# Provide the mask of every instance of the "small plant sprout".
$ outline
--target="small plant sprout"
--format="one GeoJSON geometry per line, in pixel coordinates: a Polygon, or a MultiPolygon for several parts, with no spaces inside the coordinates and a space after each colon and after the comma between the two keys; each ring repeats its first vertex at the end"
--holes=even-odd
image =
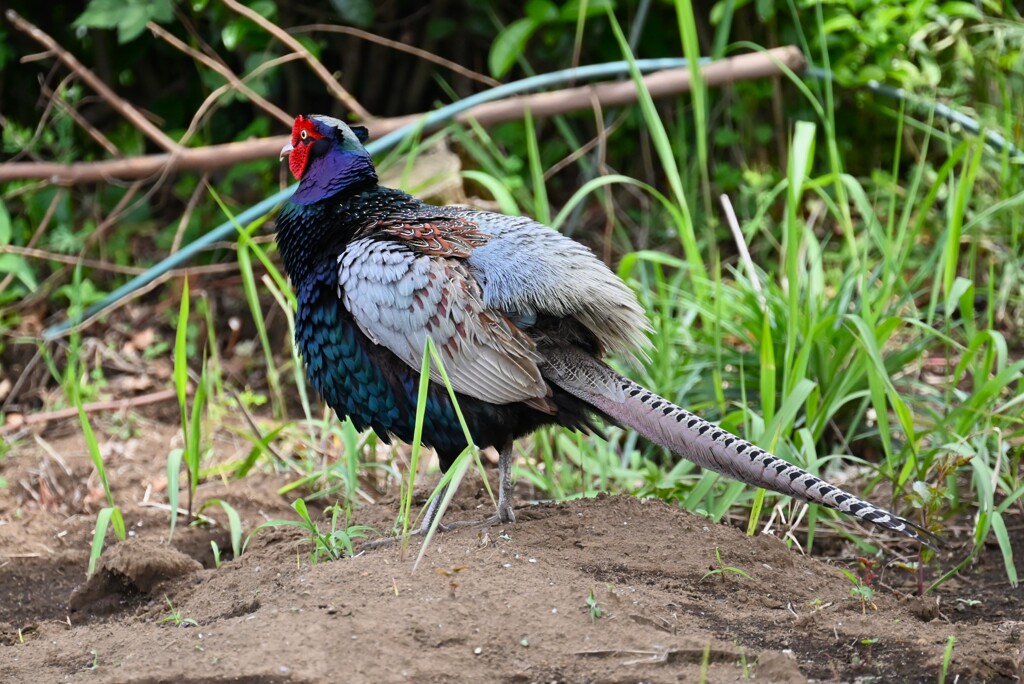
{"type": "Polygon", "coordinates": [[[174,608],[172,601],[165,595],[165,601],[168,607],[169,614],[159,620],[159,624],[172,623],[176,626],[185,627],[198,626],[197,621],[191,618],[184,618],[179,610],[174,608]]]}
{"type": "Polygon", "coordinates": [[[943,657],[942,666],[939,679],[939,684],[945,684],[948,675],[954,647],[956,640],[955,635],[950,635],[948,638],[943,657]]]}
{"type": "Polygon", "coordinates": [[[309,532],[313,549],[310,554],[310,561],[316,563],[324,559],[337,560],[346,556],[352,556],[354,552],[353,540],[366,537],[373,529],[367,526],[349,524],[351,512],[339,505],[330,506],[323,511],[331,515],[330,533],[321,533],[316,523],[312,521],[305,501],[301,498],[292,503],[292,507],[298,513],[300,520],[285,520],[277,519],[268,521],[257,527],[242,546],[243,552],[253,534],[264,528],[287,526],[298,527],[309,532]],[[344,514],[344,525],[338,525],[342,514],[344,514]]]}
{"type": "Polygon", "coordinates": [[[438,575],[449,578],[449,595],[454,600],[457,588],[461,585],[457,578],[457,574],[466,569],[466,566],[462,565],[456,565],[449,569],[441,568],[434,568],[438,575]]]}
{"type": "Polygon", "coordinates": [[[748,662],[746,655],[745,648],[739,645],[739,643],[734,641],[734,644],[738,650],[739,656],[738,664],[741,669],[743,679],[747,679],[751,678],[753,669],[751,663],[748,662]]]}
{"type": "Polygon", "coordinates": [[[602,616],[602,610],[597,601],[597,598],[593,589],[589,593],[586,599],[586,605],[588,606],[589,612],[592,622],[596,622],[596,620],[602,616]]]}
{"type": "Polygon", "coordinates": [[[725,566],[721,557],[720,550],[717,546],[715,549],[715,558],[717,567],[713,568],[703,575],[699,581],[703,581],[709,577],[717,575],[734,574],[739,575],[747,579],[751,579],[750,575],[743,570],[739,568],[731,566],[725,566]]]}
{"type": "Polygon", "coordinates": [[[708,675],[710,667],[711,655],[711,641],[709,640],[706,644],[703,650],[699,676],[698,680],[699,684],[706,684],[708,681],[708,675]]]}
{"type": "Polygon", "coordinates": [[[967,598],[957,598],[956,602],[963,605],[967,607],[975,607],[981,605],[982,601],[977,599],[967,598]]]}
{"type": "Polygon", "coordinates": [[[877,611],[877,607],[873,601],[874,590],[860,577],[851,571],[844,569],[840,569],[853,585],[850,590],[850,596],[861,601],[862,613],[866,613],[867,606],[870,605],[872,609],[877,611]]]}

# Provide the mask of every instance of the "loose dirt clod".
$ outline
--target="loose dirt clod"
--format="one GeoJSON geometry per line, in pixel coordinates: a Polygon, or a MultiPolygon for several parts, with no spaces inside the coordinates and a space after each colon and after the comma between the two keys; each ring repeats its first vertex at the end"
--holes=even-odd
{"type": "Polygon", "coordinates": [[[130,538],[107,549],[100,558],[96,572],[82,585],[73,592],[70,598],[70,608],[74,611],[80,610],[93,603],[114,594],[124,595],[128,592],[150,594],[163,582],[202,570],[202,566],[199,562],[175,549],[134,538],[130,538]]]}

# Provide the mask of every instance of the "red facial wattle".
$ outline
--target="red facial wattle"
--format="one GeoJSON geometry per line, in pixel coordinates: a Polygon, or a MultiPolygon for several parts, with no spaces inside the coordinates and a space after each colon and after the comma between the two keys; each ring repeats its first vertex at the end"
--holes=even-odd
{"type": "Polygon", "coordinates": [[[314,122],[300,115],[295,121],[292,132],[291,143],[292,149],[289,153],[289,170],[297,180],[301,180],[309,160],[309,147],[317,140],[324,137],[317,131],[314,122]]]}

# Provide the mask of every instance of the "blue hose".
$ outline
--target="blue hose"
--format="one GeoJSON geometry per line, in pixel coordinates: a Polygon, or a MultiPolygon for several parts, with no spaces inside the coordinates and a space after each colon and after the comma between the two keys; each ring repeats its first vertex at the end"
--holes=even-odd
{"type": "MultiPolygon", "coordinates": [[[[402,127],[366,145],[367,151],[372,155],[378,155],[391,149],[415,131],[449,121],[459,114],[477,105],[522,93],[578,80],[583,81],[627,74],[630,66],[626,60],[567,69],[539,75],[497,86],[431,112],[422,119],[402,127]]],[[[63,335],[72,327],[111,306],[135,291],[149,284],[170,270],[191,260],[194,256],[214,243],[230,238],[236,231],[236,224],[244,225],[262,217],[291,196],[298,184],[293,184],[235,216],[233,220],[226,221],[141,274],[136,276],[87,309],[79,316],[50,327],[43,332],[43,339],[48,341],[63,335]]],[[[638,59],[636,64],[642,72],[687,67],[687,60],[682,58],[638,59]]]]}
{"type": "MultiPolygon", "coordinates": [[[[461,113],[477,105],[530,91],[572,82],[625,75],[630,69],[626,60],[562,70],[534,76],[492,88],[443,107],[366,145],[367,151],[374,156],[390,150],[415,131],[448,122],[461,113]]],[[[50,327],[43,332],[43,340],[51,340],[64,334],[73,326],[115,304],[128,295],[152,282],[170,270],[191,260],[194,256],[214,243],[230,238],[236,231],[235,224],[244,225],[262,217],[291,196],[297,185],[292,185],[253,206],[220,225],[110,293],[99,302],[89,307],[79,316],[50,327]]],[[[982,128],[977,121],[943,104],[927,102],[913,98],[904,91],[872,82],[866,87],[887,97],[906,101],[920,107],[933,108],[936,114],[959,125],[973,134],[980,135],[982,128]]],[[[642,72],[648,72],[687,67],[687,60],[682,58],[639,59],[635,62],[642,72]]],[[[1024,153],[1000,135],[992,131],[985,131],[986,142],[997,150],[1008,151],[1015,161],[1024,161],[1024,153]]],[[[817,67],[808,67],[805,73],[813,78],[834,80],[830,73],[817,67]]],[[[709,62],[711,58],[701,58],[701,64],[709,62]]]]}

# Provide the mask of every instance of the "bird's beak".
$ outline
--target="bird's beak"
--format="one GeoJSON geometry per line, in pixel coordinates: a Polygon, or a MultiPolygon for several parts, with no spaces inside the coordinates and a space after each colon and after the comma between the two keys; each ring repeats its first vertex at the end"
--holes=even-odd
{"type": "Polygon", "coordinates": [[[280,153],[279,160],[283,160],[294,148],[291,142],[289,142],[282,148],[280,153]]]}

